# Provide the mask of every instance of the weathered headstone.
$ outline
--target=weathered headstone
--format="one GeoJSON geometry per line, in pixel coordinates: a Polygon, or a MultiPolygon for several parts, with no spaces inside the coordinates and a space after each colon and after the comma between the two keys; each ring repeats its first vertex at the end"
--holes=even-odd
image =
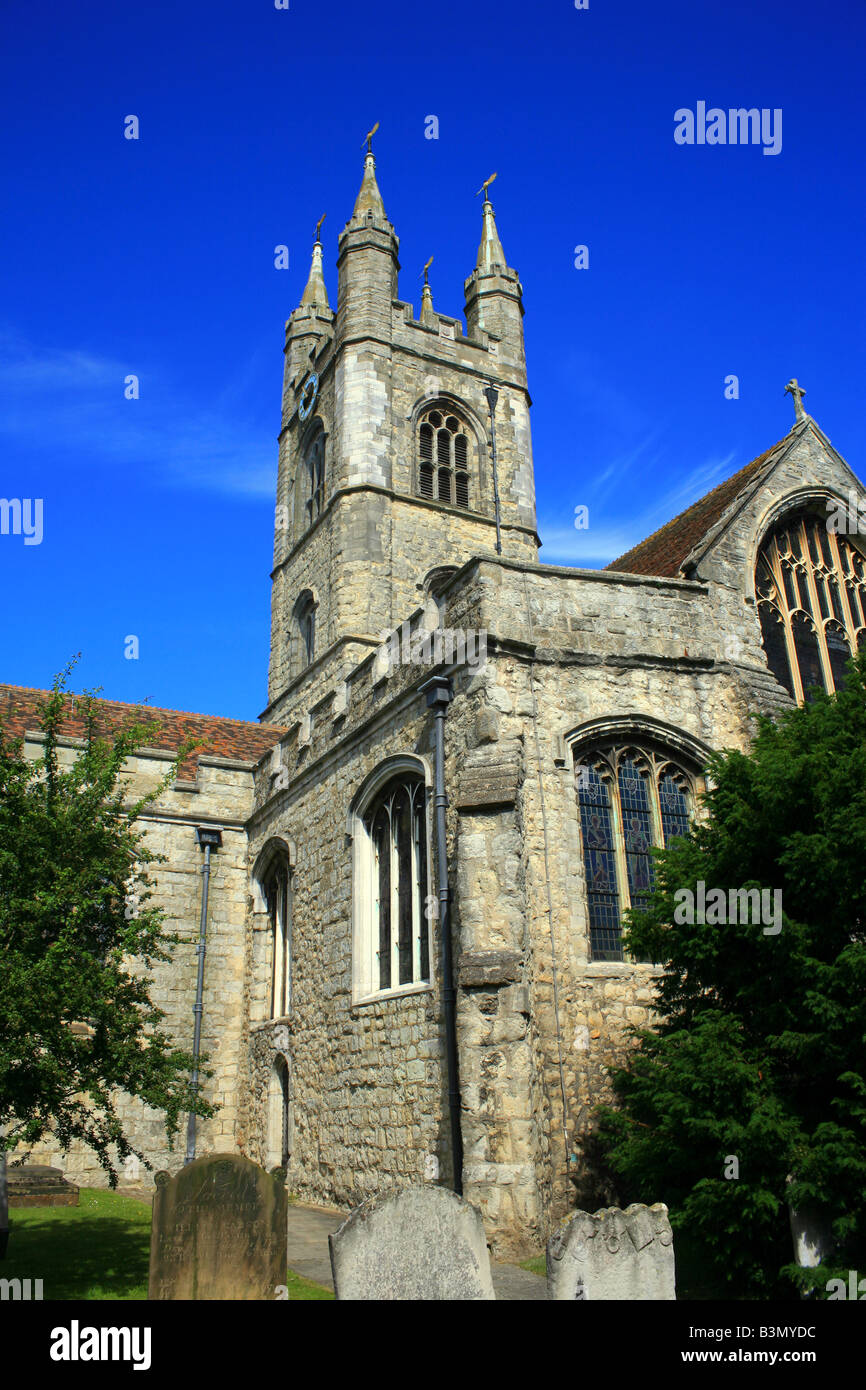
{"type": "Polygon", "coordinates": [[[79,1188],[66,1179],[60,1169],[41,1165],[7,1166],[8,1205],[12,1207],[75,1206],[79,1205],[79,1188]]]}
{"type": "Polygon", "coordinates": [[[357,1208],[329,1240],[336,1299],[341,1300],[391,1301],[396,1300],[491,1300],[495,1299],[485,1234],[480,1212],[455,1194],[439,1186],[412,1187],[395,1194],[372,1199],[357,1208]]]}
{"type": "Polygon", "coordinates": [[[660,1203],[649,1206],[634,1204],[625,1209],[607,1208],[592,1214],[578,1211],[562,1224],[547,1243],[548,1298],[555,1300],[674,1300],[676,1296],[673,1239],[666,1206],[660,1203]]]}
{"type": "Polygon", "coordinates": [[[270,1174],[243,1156],[215,1154],[192,1161],[171,1178],[167,1172],[156,1173],[152,1220],[149,1287],[149,1300],[274,1300],[276,1288],[285,1285],[287,1262],[287,1199],[284,1170],[276,1169],[270,1174]]]}

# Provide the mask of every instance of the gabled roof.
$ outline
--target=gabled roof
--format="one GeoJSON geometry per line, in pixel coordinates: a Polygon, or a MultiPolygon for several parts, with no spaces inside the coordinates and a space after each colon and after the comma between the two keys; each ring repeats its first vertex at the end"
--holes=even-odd
{"type": "MultiPolygon", "coordinates": [[[[198,757],[209,755],[255,763],[279,741],[287,730],[280,726],[129,704],[123,702],[95,699],[97,734],[108,736],[135,723],[145,723],[158,726],[151,746],[174,751],[189,738],[199,740],[202,746],[192,751],[179,770],[181,779],[195,779],[198,757]]],[[[26,732],[38,730],[49,691],[0,684],[0,717],[7,735],[23,737],[26,732]]],[[[68,695],[61,732],[65,737],[80,738],[85,736],[84,699],[77,695],[68,695]]]]}
{"type": "Polygon", "coordinates": [[[794,434],[802,432],[802,424],[798,424],[782,440],[727,479],[639,544],[604,568],[608,570],[663,577],[674,577],[680,574],[684,561],[760,473],[770,469],[793,440],[794,434]]]}

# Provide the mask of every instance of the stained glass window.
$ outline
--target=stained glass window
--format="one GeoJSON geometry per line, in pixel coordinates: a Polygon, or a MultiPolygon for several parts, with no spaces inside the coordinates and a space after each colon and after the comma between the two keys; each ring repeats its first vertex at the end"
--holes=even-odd
{"type": "Polygon", "coordinates": [[[646,777],[649,773],[631,755],[619,762],[619,785],[629,887],[632,905],[637,906],[651,891],[653,883],[653,868],[650,851],[653,840],[653,831],[646,777]]]}
{"type": "Polygon", "coordinates": [[[620,941],[620,910],[610,797],[610,780],[597,767],[585,766],[578,778],[578,791],[588,900],[592,959],[601,960],[619,960],[622,956],[620,941]]]}
{"type": "Polygon", "coordinates": [[[665,771],[659,781],[659,795],[664,843],[666,847],[672,838],[687,836],[689,828],[689,811],[685,784],[681,774],[665,771]]]}
{"type": "Polygon", "coordinates": [[[803,512],[777,525],[764,540],[756,567],[755,584],[764,648],[770,670],[795,699],[802,702],[816,686],[832,693],[844,684],[846,663],[851,652],[866,644],[866,569],[863,557],[845,536],[829,528],[829,517],[803,512]]]}
{"type": "Polygon", "coordinates": [[[575,779],[578,801],[589,920],[590,958],[596,961],[622,961],[621,913],[626,908],[640,906],[651,892],[655,874],[651,847],[667,845],[673,836],[688,834],[695,780],[668,757],[651,749],[605,745],[575,755],[575,779]]]}

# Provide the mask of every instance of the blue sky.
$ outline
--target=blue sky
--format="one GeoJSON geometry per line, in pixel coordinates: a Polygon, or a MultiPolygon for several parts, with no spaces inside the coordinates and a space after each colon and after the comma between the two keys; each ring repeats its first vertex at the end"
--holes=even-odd
{"type": "Polygon", "coordinates": [[[503,245],[523,284],[542,560],[601,566],[786,434],[794,416],[783,386],[794,375],[807,389],[805,404],[860,476],[865,476],[864,65],[866,10],[859,0],[641,3],[594,0],[579,12],[570,0],[420,6],[291,0],[287,12],[263,0],[130,6],[91,0],[83,7],[12,2],[0,11],[0,117],[4,134],[0,333],[0,497],[44,500],[42,544],[0,534],[0,681],[43,687],[74,652],[83,652],[74,683],[101,687],[107,697],[254,719],[266,702],[271,554],[284,325],[305,284],[313,226],[323,210],[326,281],[336,302],[336,235],[350,214],[361,176],[361,138],[376,119],[379,185],[401,241],[401,298],[420,302],[419,269],[430,254],[435,307],[459,315],[480,235],[479,183],[497,169],[492,191],[503,245]],[[782,147],[676,144],[674,112],[698,105],[782,110],[782,147]],[[141,399],[124,400],[126,374],[140,376],[141,399]],[[140,140],[122,138],[127,114],[140,117],[140,140]],[[290,269],[275,270],[273,248],[290,247],[290,269]],[[589,530],[573,528],[575,506],[589,506],[589,530]],[[139,660],[124,659],[126,635],[139,636],[139,660]],[[589,246],[589,269],[575,269],[574,246],[589,246]],[[425,139],[425,117],[439,117],[439,140],[425,139]],[[739,400],[724,399],[728,375],[739,377],[739,400]]]}

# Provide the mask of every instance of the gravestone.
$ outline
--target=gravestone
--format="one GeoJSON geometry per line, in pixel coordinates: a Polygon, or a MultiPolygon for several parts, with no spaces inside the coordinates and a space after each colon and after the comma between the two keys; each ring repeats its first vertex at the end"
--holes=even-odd
{"type": "Polygon", "coordinates": [[[660,1203],[649,1206],[634,1204],[625,1209],[607,1208],[592,1214],[578,1211],[562,1224],[547,1243],[548,1298],[554,1300],[672,1300],[676,1299],[673,1239],[666,1206],[660,1203]]]}
{"type": "Polygon", "coordinates": [[[79,1188],[67,1180],[58,1168],[39,1165],[23,1165],[7,1167],[8,1206],[13,1207],[74,1206],[79,1205],[79,1188]]]}
{"type": "Polygon", "coordinates": [[[217,1154],[194,1160],[172,1177],[166,1172],[157,1173],[153,1205],[148,1299],[153,1300],[274,1300],[277,1288],[285,1285],[287,1262],[287,1196],[284,1170],[276,1169],[270,1174],[243,1156],[217,1154]]]}
{"type": "Polygon", "coordinates": [[[356,1208],[335,1234],[328,1236],[336,1299],[345,1301],[442,1300],[494,1300],[488,1252],[480,1211],[441,1186],[411,1187],[400,1192],[373,1199],[356,1208]]]}

